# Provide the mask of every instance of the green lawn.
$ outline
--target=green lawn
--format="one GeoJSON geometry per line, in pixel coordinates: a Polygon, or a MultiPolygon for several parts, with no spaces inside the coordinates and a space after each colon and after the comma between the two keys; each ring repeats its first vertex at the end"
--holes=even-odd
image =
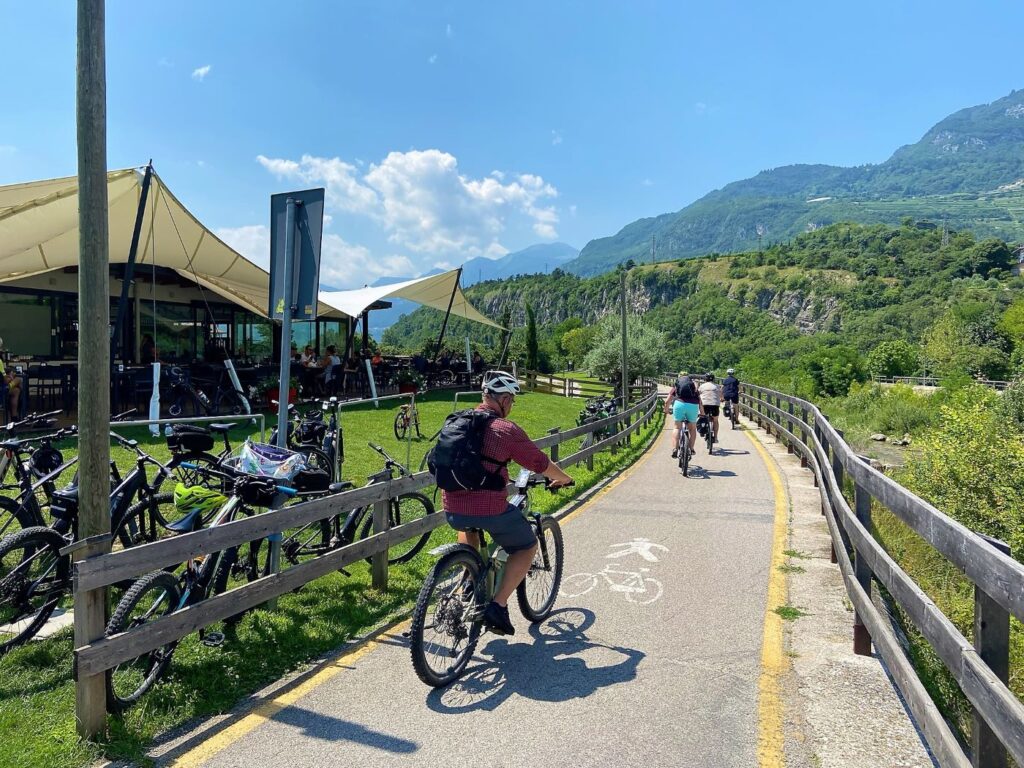
{"type": "MultiPolygon", "coordinates": [[[[205,647],[193,635],[181,642],[169,673],[141,703],[121,718],[109,718],[109,735],[103,744],[84,744],[76,738],[74,723],[74,691],[71,676],[71,631],[15,650],[0,660],[0,767],[32,765],[36,768],[79,766],[100,757],[144,761],[145,748],[155,736],[195,718],[229,711],[240,699],[379,625],[407,613],[433,559],[425,550],[408,564],[392,568],[388,592],[372,590],[367,566],[361,562],[351,568],[351,579],[336,573],[305,586],[302,591],[280,598],[277,611],[256,610],[247,615],[220,648],[205,647]]],[[[366,406],[344,412],[347,455],[343,475],[358,482],[381,466],[380,458],[365,445],[372,439],[403,460],[405,448],[393,436],[391,427],[397,405],[382,404],[379,410],[366,406]]],[[[535,438],[554,426],[572,427],[581,401],[528,393],[519,398],[513,416],[535,438]]],[[[592,473],[582,465],[568,469],[579,485],[572,491],[577,495],[611,471],[632,462],[661,423],[660,413],[641,438],[615,456],[605,453],[596,457],[592,473]]],[[[452,409],[451,398],[432,394],[420,404],[424,433],[429,438],[452,409]]],[[[537,492],[535,503],[541,510],[551,511],[566,503],[573,494],[567,492],[551,495],[537,492]]],[[[162,440],[150,440],[145,430],[124,430],[127,435],[146,440],[146,450],[158,456],[167,454],[162,440]]],[[[416,467],[429,446],[427,440],[411,442],[412,463],[416,467]]],[[[448,528],[435,531],[432,544],[454,539],[448,528]]],[[[125,468],[131,463],[128,453],[118,449],[114,455],[125,468]]],[[[563,457],[578,448],[578,440],[560,446],[563,457]]],[[[409,685],[419,685],[410,669],[409,685]]]]}

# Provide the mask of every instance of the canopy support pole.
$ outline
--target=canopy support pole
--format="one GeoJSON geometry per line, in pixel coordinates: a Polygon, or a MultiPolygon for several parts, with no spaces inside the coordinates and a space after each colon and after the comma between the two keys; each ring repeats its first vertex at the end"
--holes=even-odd
{"type": "Polygon", "coordinates": [[[368,355],[369,345],[368,315],[370,310],[364,310],[361,315],[362,323],[362,355],[365,359],[368,355]]]}
{"type": "Polygon", "coordinates": [[[118,358],[127,363],[127,351],[129,347],[125,342],[125,322],[128,308],[129,288],[132,283],[142,225],[146,208],[153,170],[151,158],[146,167],[140,195],[134,227],[127,260],[124,270],[119,307],[113,335],[111,339],[112,352],[111,357],[111,363],[118,358]]]}
{"type": "Polygon", "coordinates": [[[462,267],[458,267],[457,273],[453,288],[435,350],[435,353],[432,361],[435,366],[439,357],[443,340],[456,294],[459,288],[462,271],[462,267]]]}

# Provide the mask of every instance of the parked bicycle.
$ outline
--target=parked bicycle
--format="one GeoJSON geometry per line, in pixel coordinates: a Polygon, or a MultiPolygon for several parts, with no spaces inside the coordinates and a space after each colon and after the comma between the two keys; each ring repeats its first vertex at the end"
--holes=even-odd
{"type": "Polygon", "coordinates": [[[184,369],[174,366],[167,371],[167,378],[169,386],[166,399],[168,403],[168,414],[173,418],[178,418],[184,415],[187,408],[191,406],[192,416],[206,415],[215,416],[223,414],[240,415],[252,412],[249,403],[243,392],[236,388],[226,369],[222,370],[217,380],[203,383],[214,388],[214,395],[210,395],[194,381],[184,369]]]}
{"type": "MultiPolygon", "coordinates": [[[[305,525],[295,531],[287,531],[282,546],[282,555],[293,564],[305,558],[316,557],[373,534],[373,505],[353,509],[344,515],[337,515],[305,525]]],[[[436,510],[428,497],[418,492],[410,492],[390,499],[388,503],[388,524],[390,528],[435,514],[436,510]]],[[[370,447],[384,458],[386,465],[378,472],[369,476],[367,486],[388,482],[394,478],[396,472],[401,477],[410,477],[411,473],[406,467],[392,457],[380,446],[370,443],[370,447]]],[[[412,559],[429,540],[430,531],[415,539],[395,543],[388,551],[388,564],[402,563],[412,559]]],[[[337,493],[353,488],[352,482],[333,483],[326,492],[337,493]]],[[[317,496],[323,493],[311,493],[304,496],[317,496]]]]}
{"type": "Polygon", "coordinates": [[[415,429],[415,434],[417,439],[421,439],[419,412],[414,399],[411,403],[402,404],[396,414],[393,427],[395,436],[399,441],[405,440],[410,429],[415,429]]]}
{"type": "MultiPolygon", "coordinates": [[[[420,680],[431,687],[442,687],[459,678],[471,658],[481,633],[484,612],[503,576],[507,553],[493,542],[487,542],[483,531],[477,530],[480,542],[479,550],[464,544],[448,544],[434,551],[441,556],[429,573],[421,589],[413,612],[410,645],[413,667],[420,680]]],[[[508,501],[527,517],[537,536],[539,545],[528,575],[517,588],[517,602],[524,617],[534,623],[543,621],[553,609],[562,577],[564,546],[560,527],[552,517],[530,512],[530,488],[545,484],[544,478],[523,469],[515,481],[516,495],[508,501]]]]}
{"type": "MultiPolygon", "coordinates": [[[[581,426],[610,417],[618,413],[618,401],[615,397],[608,395],[601,395],[588,399],[577,419],[577,425],[581,426]]],[[[614,425],[609,425],[593,431],[585,435],[580,448],[585,449],[597,442],[613,435],[616,431],[614,425]]]]}
{"type": "Polygon", "coordinates": [[[0,492],[16,492],[17,496],[0,495],[0,537],[12,534],[19,528],[25,528],[44,524],[44,511],[48,509],[60,475],[77,462],[77,457],[65,462],[63,455],[53,444],[78,433],[74,426],[46,435],[42,435],[31,438],[9,439],[0,442],[0,492]],[[8,482],[8,474],[13,474],[13,483],[8,482]]]}
{"type": "Polygon", "coordinates": [[[677,445],[678,465],[684,477],[688,476],[688,472],[691,455],[688,428],[685,421],[680,426],[677,445]]]}
{"type": "MultiPolygon", "coordinates": [[[[193,558],[187,561],[179,576],[165,570],[149,573],[133,583],[119,602],[106,628],[106,635],[111,636],[143,625],[162,616],[171,614],[225,591],[238,563],[238,546],[217,553],[193,558]]],[[[108,710],[118,712],[127,709],[149,690],[166,671],[179,641],[175,641],[155,650],[120,664],[106,673],[108,710]]],[[[239,475],[233,481],[231,493],[223,501],[209,523],[210,527],[222,525],[250,512],[253,508],[274,506],[279,496],[293,497],[297,491],[270,478],[239,475]]],[[[203,527],[204,509],[196,508],[173,527],[180,533],[192,532],[203,527]]],[[[224,641],[223,633],[200,628],[200,638],[205,644],[215,646],[224,641]]]]}
{"type": "MultiPolygon", "coordinates": [[[[287,444],[289,449],[303,454],[309,467],[317,469],[327,473],[331,482],[337,479],[340,474],[340,464],[343,459],[343,443],[338,415],[340,404],[335,396],[322,403],[322,410],[311,410],[302,415],[293,403],[287,406],[288,416],[288,429],[287,444]],[[328,423],[324,422],[323,417],[325,412],[330,414],[328,423]]],[[[277,444],[278,431],[276,427],[270,432],[269,443],[273,445],[277,444]]],[[[274,406],[278,406],[278,401],[272,400],[274,406]]]]}

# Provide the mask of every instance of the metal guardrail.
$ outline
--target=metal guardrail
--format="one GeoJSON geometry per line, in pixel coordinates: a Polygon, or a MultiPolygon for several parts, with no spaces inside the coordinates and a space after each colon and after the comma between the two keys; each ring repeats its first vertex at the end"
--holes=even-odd
{"type": "Polygon", "coordinates": [[[1006,766],[1006,751],[1024,766],[1024,705],[1008,688],[1010,615],[1024,621],[1024,565],[1010,557],[1006,545],[973,532],[864,462],[813,403],[769,389],[747,384],[741,387],[741,412],[786,444],[813,471],[832,540],[833,551],[854,608],[854,652],[869,655],[872,642],[883,658],[940,765],[947,766],[993,768],[1006,766]],[[975,586],[975,612],[973,645],[871,535],[872,501],[883,505],[964,573],[975,586]],[[936,653],[973,705],[972,754],[970,759],[937,708],[899,644],[889,623],[873,605],[871,594],[873,580],[884,587],[936,653]],[[853,484],[853,508],[843,493],[847,475],[853,484]]]}
{"type": "MultiPolygon", "coordinates": [[[[118,664],[186,636],[209,625],[287,593],[307,583],[367,557],[372,559],[373,588],[387,589],[387,550],[395,543],[415,538],[446,523],[441,513],[389,529],[386,510],[389,499],[433,485],[433,479],[427,472],[357,489],[232,521],[226,524],[114,552],[98,553],[87,541],[79,550],[72,570],[77,604],[90,604],[102,608],[104,590],[111,585],[200,556],[214,553],[365,506],[373,505],[373,536],[241,586],[113,637],[82,637],[80,627],[88,624],[76,620],[74,676],[79,690],[89,690],[88,682],[118,664]]],[[[595,453],[623,444],[654,418],[659,404],[656,391],[648,391],[640,402],[619,414],[565,431],[556,429],[533,443],[549,452],[563,467],[585,462],[592,468],[595,453]],[[614,424],[624,426],[613,435],[560,459],[557,446],[569,440],[614,424]]],[[[79,717],[83,717],[83,708],[106,707],[106,702],[79,697],[76,704],[79,717]]]]}
{"type": "Polygon", "coordinates": [[[194,417],[166,418],[110,422],[110,427],[115,430],[124,427],[159,425],[191,424],[234,422],[244,423],[250,421],[259,422],[260,440],[265,440],[266,433],[265,428],[265,414],[258,412],[250,414],[194,417]]]}
{"type": "MultiPolygon", "coordinates": [[[[872,381],[876,383],[889,384],[905,384],[911,386],[922,386],[937,387],[941,386],[940,379],[935,377],[925,376],[894,376],[888,377],[876,376],[872,376],[872,381]]],[[[1011,382],[1007,381],[983,379],[973,379],[974,383],[1000,391],[1004,390],[1009,387],[1011,382]]]]}

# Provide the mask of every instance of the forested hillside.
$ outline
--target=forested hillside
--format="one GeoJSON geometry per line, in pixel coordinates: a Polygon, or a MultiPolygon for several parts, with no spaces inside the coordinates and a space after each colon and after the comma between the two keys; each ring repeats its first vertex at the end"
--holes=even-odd
{"type": "Polygon", "coordinates": [[[898,224],[904,215],[944,222],[953,229],[970,228],[978,237],[995,236],[1011,240],[1024,239],[1024,170],[1024,92],[1018,90],[992,103],[961,110],[937,123],[916,143],[902,147],[883,163],[849,168],[824,165],[793,165],[767,170],[714,191],[681,210],[633,222],[611,237],[592,240],[566,269],[586,276],[603,272],[628,259],[639,261],[649,258],[652,236],[660,259],[695,257],[711,252],[734,252],[784,240],[807,230],[842,221],[898,224]]]}
{"type": "MultiPolygon", "coordinates": [[[[836,224],[756,252],[637,266],[627,269],[627,311],[664,337],[659,363],[668,368],[716,369],[738,364],[749,376],[777,383],[784,378],[792,389],[810,394],[844,392],[852,381],[866,378],[872,366],[879,373],[913,373],[922,370],[1006,378],[1018,367],[1015,345],[1024,337],[1024,304],[1017,301],[1024,283],[1015,273],[1015,251],[1002,240],[978,240],[971,232],[946,232],[932,224],[907,221],[900,226],[836,224]]],[[[617,271],[588,279],[557,270],[554,274],[478,284],[467,290],[472,302],[491,317],[508,320],[516,331],[511,351],[524,360],[525,305],[533,307],[539,329],[540,365],[552,369],[584,363],[595,321],[619,310],[619,275],[617,271]]],[[[436,339],[442,316],[431,310],[418,310],[401,320],[384,335],[385,344],[406,349],[421,347],[436,339]]],[[[493,358],[501,336],[453,319],[448,332],[454,340],[468,334],[493,358]]]]}

